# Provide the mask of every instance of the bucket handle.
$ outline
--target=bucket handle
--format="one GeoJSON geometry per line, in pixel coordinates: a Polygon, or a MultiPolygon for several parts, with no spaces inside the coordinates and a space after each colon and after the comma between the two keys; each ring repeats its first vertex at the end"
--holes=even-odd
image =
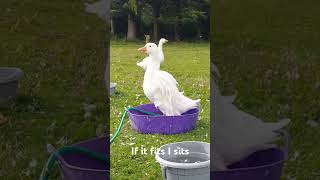
{"type": "Polygon", "coordinates": [[[163,180],[167,180],[167,167],[165,166],[161,166],[162,170],[163,180]]]}
{"type": "Polygon", "coordinates": [[[283,151],[285,152],[284,155],[285,160],[288,160],[289,148],[289,147],[291,143],[291,138],[288,132],[287,131],[283,129],[279,129],[279,130],[274,131],[279,134],[279,136],[280,134],[283,140],[284,144],[284,146],[282,148],[283,151]]]}

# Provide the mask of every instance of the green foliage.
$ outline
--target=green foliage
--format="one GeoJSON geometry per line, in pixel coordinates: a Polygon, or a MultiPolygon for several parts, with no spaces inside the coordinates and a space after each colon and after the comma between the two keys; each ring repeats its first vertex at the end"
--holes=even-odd
{"type": "Polygon", "coordinates": [[[179,22],[180,11],[175,2],[171,0],[167,0],[161,8],[161,14],[159,19],[161,23],[166,24],[172,24],[179,23],[178,20],[179,22]]]}
{"type": "Polygon", "coordinates": [[[112,17],[123,16],[127,16],[129,13],[135,16],[137,15],[138,11],[138,9],[137,0],[112,0],[111,13],[114,16],[112,17]]]}
{"type": "Polygon", "coordinates": [[[113,0],[111,6],[111,13],[112,17],[116,17],[123,16],[127,13],[125,12],[126,10],[125,5],[124,7],[125,0],[113,0]]]}
{"type": "Polygon", "coordinates": [[[137,0],[128,0],[127,5],[129,9],[133,14],[137,15],[138,8],[137,5],[137,0]]]}
{"type": "Polygon", "coordinates": [[[187,7],[182,10],[181,19],[181,23],[184,24],[190,23],[195,24],[196,24],[201,21],[201,20],[206,18],[206,16],[205,12],[194,9],[194,8],[187,7]]]}
{"type": "Polygon", "coordinates": [[[152,8],[150,4],[145,4],[145,5],[141,7],[141,21],[146,25],[151,25],[153,21],[152,10],[152,8]]]}
{"type": "MultiPolygon", "coordinates": [[[[149,31],[151,27],[152,23],[154,23],[154,18],[158,18],[158,19],[161,24],[159,25],[166,28],[160,28],[162,32],[159,34],[173,34],[172,28],[169,28],[176,24],[180,26],[188,25],[188,31],[199,28],[202,29],[209,29],[209,26],[207,26],[209,18],[208,19],[209,2],[206,0],[190,0],[186,1],[182,0],[113,0],[112,3],[115,4],[112,11],[119,16],[127,17],[128,13],[133,14],[136,22],[141,22],[140,26],[138,30],[142,35],[149,31]]],[[[121,19],[116,19],[119,21],[126,21],[126,17],[121,19]]],[[[182,31],[182,27],[177,30],[182,31]]],[[[203,31],[207,32],[208,30],[203,31]]]]}

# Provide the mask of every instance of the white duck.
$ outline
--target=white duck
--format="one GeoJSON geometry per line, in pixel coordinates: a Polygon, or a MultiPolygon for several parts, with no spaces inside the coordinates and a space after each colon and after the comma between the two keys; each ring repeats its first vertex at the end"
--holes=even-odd
{"type": "MultiPolygon", "coordinates": [[[[211,166],[212,170],[223,170],[227,169],[227,166],[239,161],[251,154],[257,151],[275,147],[272,143],[279,138],[279,134],[274,132],[286,126],[291,121],[287,118],[275,123],[267,123],[249,114],[238,109],[238,108],[232,104],[236,96],[221,96],[220,92],[218,87],[212,78],[213,90],[214,92],[213,97],[214,101],[212,109],[215,109],[214,118],[212,125],[213,129],[212,138],[214,144],[213,147],[213,154],[212,156],[214,164],[211,166]]],[[[214,65],[214,70],[217,70],[214,65]]]]}
{"type": "MultiPolygon", "coordinates": [[[[160,64],[163,63],[164,60],[163,45],[165,43],[169,41],[164,38],[161,38],[159,41],[158,47],[159,51],[159,54],[160,64]]],[[[147,69],[148,62],[149,62],[151,58],[150,55],[146,57],[141,61],[136,64],[145,70],[147,69]]]]}
{"type": "Polygon", "coordinates": [[[147,43],[144,47],[137,49],[141,52],[147,53],[150,58],[147,65],[144,77],[143,85],[143,89],[145,94],[152,103],[154,103],[157,108],[159,108],[162,113],[167,116],[171,116],[180,115],[185,112],[191,109],[197,108],[201,99],[193,100],[183,95],[183,93],[178,90],[177,86],[177,82],[172,75],[167,72],[160,70],[160,65],[162,56],[160,50],[155,43],[147,43]]]}

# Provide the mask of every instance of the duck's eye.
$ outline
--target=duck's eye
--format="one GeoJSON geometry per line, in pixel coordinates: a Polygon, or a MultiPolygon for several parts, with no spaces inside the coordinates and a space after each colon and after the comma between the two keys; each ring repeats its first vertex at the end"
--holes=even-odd
{"type": "Polygon", "coordinates": [[[151,45],[148,46],[151,47],[151,45]]]}

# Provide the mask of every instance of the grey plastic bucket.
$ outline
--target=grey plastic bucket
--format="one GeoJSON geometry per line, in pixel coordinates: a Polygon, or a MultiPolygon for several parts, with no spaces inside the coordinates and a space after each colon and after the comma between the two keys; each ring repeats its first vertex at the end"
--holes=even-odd
{"type": "Polygon", "coordinates": [[[4,107],[7,106],[10,101],[11,100],[15,98],[17,94],[18,85],[18,81],[19,81],[23,74],[22,70],[18,68],[8,68],[0,67],[0,107],[4,107]]]}
{"type": "Polygon", "coordinates": [[[156,155],[156,159],[160,164],[164,180],[206,180],[210,179],[210,145],[209,143],[194,141],[183,141],[185,142],[180,142],[168,144],[161,146],[158,151],[156,155]]]}
{"type": "Polygon", "coordinates": [[[114,94],[116,87],[117,84],[116,83],[112,83],[111,81],[110,86],[110,95],[114,94]]]}

